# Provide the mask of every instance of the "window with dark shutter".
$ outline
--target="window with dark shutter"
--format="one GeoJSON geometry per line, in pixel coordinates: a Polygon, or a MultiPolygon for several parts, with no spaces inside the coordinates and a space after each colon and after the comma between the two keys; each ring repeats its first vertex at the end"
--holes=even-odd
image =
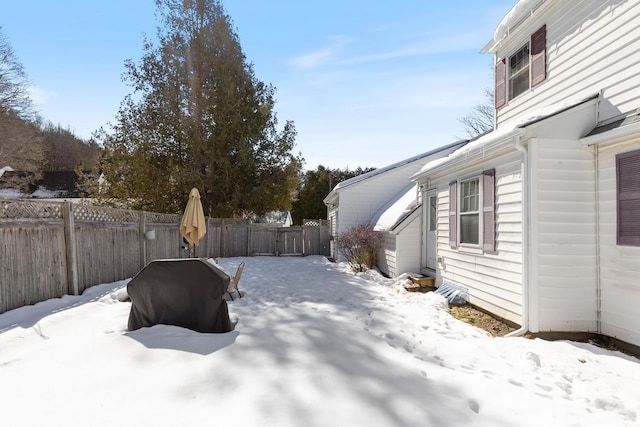
{"type": "Polygon", "coordinates": [[[454,181],[449,184],[449,244],[452,249],[457,249],[457,183],[458,182],[454,181]]]}
{"type": "Polygon", "coordinates": [[[535,32],[531,37],[531,47],[530,51],[531,59],[531,87],[532,87],[540,83],[546,79],[546,25],[535,32]]]}
{"type": "Polygon", "coordinates": [[[495,65],[494,76],[495,87],[494,88],[494,104],[496,109],[506,104],[506,59],[503,59],[498,61],[495,65]]]}
{"type": "Polygon", "coordinates": [[[640,246],[640,150],[636,150],[631,152],[619,154],[616,157],[617,204],[617,245],[640,246]]]}
{"type": "Polygon", "coordinates": [[[483,172],[482,176],[483,196],[482,218],[483,226],[483,250],[487,253],[496,253],[496,237],[495,214],[495,169],[491,169],[483,172]]]}

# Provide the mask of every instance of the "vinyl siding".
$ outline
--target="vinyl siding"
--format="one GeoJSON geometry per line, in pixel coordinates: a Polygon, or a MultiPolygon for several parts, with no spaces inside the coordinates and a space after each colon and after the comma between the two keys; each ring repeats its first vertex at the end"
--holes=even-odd
{"type": "Polygon", "coordinates": [[[599,214],[601,298],[601,325],[602,333],[618,338],[636,345],[640,345],[640,318],[637,311],[640,304],[640,247],[616,245],[616,182],[615,155],[640,148],[640,138],[634,141],[612,147],[599,149],[598,187],[599,191],[599,214]]]}
{"type": "Polygon", "coordinates": [[[396,276],[406,273],[418,273],[420,269],[421,243],[421,217],[418,215],[409,222],[409,223],[400,233],[396,235],[397,245],[397,257],[396,276]]]}
{"type": "Polygon", "coordinates": [[[637,108],[640,95],[640,25],[640,0],[613,1],[585,0],[581,1],[556,1],[542,13],[534,14],[529,23],[511,36],[496,52],[501,59],[512,54],[527,41],[532,32],[545,24],[547,29],[547,79],[497,111],[497,125],[531,111],[535,111],[544,106],[562,103],[567,100],[580,99],[602,91],[603,97],[606,101],[601,103],[598,120],[603,123],[637,108]]]}
{"type": "Polygon", "coordinates": [[[420,269],[421,237],[420,216],[416,215],[413,219],[407,219],[409,222],[397,235],[390,232],[381,232],[384,237],[384,241],[378,253],[378,268],[385,274],[391,277],[397,277],[404,273],[418,273],[420,269]]]}
{"type": "Polygon", "coordinates": [[[413,164],[398,168],[362,181],[342,189],[339,194],[339,208],[340,220],[337,231],[339,233],[343,232],[356,225],[369,223],[373,215],[410,183],[409,178],[420,169],[422,163],[418,164],[413,164]]]}
{"type": "Polygon", "coordinates": [[[390,277],[396,277],[396,236],[387,231],[380,232],[383,237],[383,242],[377,254],[377,267],[382,273],[390,277]]]}
{"type": "Polygon", "coordinates": [[[532,305],[530,327],[532,331],[597,331],[597,270],[594,155],[576,141],[558,140],[534,140],[530,145],[530,160],[532,169],[531,188],[531,249],[530,284],[535,293],[532,305]]]}
{"type": "Polygon", "coordinates": [[[434,183],[438,190],[438,220],[437,247],[438,255],[443,257],[443,262],[437,265],[437,284],[447,281],[469,288],[469,302],[516,323],[522,322],[522,188],[520,154],[514,153],[483,165],[484,169],[496,168],[496,244],[497,254],[493,255],[471,250],[459,249],[451,249],[449,245],[449,221],[448,217],[449,197],[449,182],[461,176],[470,176],[481,173],[481,170],[469,170],[439,178],[434,183]]]}

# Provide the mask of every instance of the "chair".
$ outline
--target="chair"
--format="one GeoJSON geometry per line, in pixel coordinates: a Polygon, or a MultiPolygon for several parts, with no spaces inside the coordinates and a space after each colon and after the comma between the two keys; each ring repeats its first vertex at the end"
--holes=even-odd
{"type": "Polygon", "coordinates": [[[236,273],[231,280],[228,287],[225,296],[225,300],[228,294],[228,296],[231,300],[235,300],[236,294],[239,299],[244,295],[239,291],[238,286],[245,264],[244,262],[239,264],[236,273]]]}

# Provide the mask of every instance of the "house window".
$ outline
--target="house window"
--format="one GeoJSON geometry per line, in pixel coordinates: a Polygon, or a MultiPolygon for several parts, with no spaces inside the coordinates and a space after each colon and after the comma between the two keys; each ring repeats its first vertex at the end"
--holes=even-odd
{"type": "Polygon", "coordinates": [[[547,69],[546,46],[547,41],[546,34],[546,24],[531,35],[530,40],[516,52],[509,57],[496,60],[494,72],[494,96],[495,108],[498,109],[507,103],[507,100],[511,100],[529,90],[545,80],[547,76],[547,69]]]}
{"type": "Polygon", "coordinates": [[[640,150],[633,151],[616,155],[617,209],[617,245],[640,246],[640,150]]]}
{"type": "Polygon", "coordinates": [[[476,177],[462,181],[454,181],[449,184],[449,241],[451,249],[456,249],[458,245],[473,246],[481,246],[485,253],[496,254],[496,227],[495,206],[496,202],[495,191],[495,168],[484,171],[480,177],[476,177]]]}
{"type": "Polygon", "coordinates": [[[480,218],[479,203],[480,199],[479,186],[479,178],[475,178],[460,183],[460,240],[460,244],[478,245],[480,233],[480,218]]]}
{"type": "Polygon", "coordinates": [[[524,46],[517,52],[509,58],[509,101],[525,92],[529,89],[529,44],[524,46]]]}
{"type": "Polygon", "coordinates": [[[429,210],[430,208],[429,217],[429,231],[435,231],[437,228],[437,200],[436,196],[430,196],[429,199],[429,210]]]}

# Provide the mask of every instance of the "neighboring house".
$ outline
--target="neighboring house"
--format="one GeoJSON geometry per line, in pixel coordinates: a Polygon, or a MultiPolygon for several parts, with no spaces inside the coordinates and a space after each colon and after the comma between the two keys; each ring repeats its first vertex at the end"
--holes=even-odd
{"type": "Polygon", "coordinates": [[[270,211],[261,216],[257,218],[254,222],[268,224],[269,226],[286,227],[290,227],[293,223],[290,211],[270,211]]]}
{"type": "MultiPolygon", "coordinates": [[[[325,198],[324,202],[328,209],[328,217],[332,237],[344,232],[355,226],[364,224],[375,225],[373,219],[381,208],[386,205],[411,183],[411,177],[427,163],[435,159],[446,156],[466,143],[466,141],[459,141],[387,166],[338,183],[325,198]]],[[[331,250],[331,256],[337,259],[338,255],[332,239],[331,250]]],[[[419,263],[416,263],[414,269],[419,269],[419,263]]]]}
{"type": "Polygon", "coordinates": [[[13,172],[14,170],[14,169],[7,165],[8,166],[1,166],[0,169],[0,178],[6,172],[13,172]]]}
{"type": "Polygon", "coordinates": [[[82,185],[82,181],[77,175],[75,171],[43,171],[39,179],[31,178],[34,182],[30,185],[25,185],[26,178],[33,177],[36,173],[30,172],[15,171],[11,168],[3,167],[0,176],[0,197],[9,198],[61,199],[72,201],[78,201],[84,198],[81,189],[82,185]]]}
{"type": "Polygon", "coordinates": [[[468,289],[469,302],[522,326],[518,332],[597,333],[640,347],[640,317],[636,316],[640,300],[640,75],[640,0],[583,1],[521,0],[503,20],[484,50],[495,55],[495,84],[496,129],[448,156],[445,160],[429,163],[414,177],[423,196],[423,273],[435,275],[437,284],[451,283],[468,289]]]}

